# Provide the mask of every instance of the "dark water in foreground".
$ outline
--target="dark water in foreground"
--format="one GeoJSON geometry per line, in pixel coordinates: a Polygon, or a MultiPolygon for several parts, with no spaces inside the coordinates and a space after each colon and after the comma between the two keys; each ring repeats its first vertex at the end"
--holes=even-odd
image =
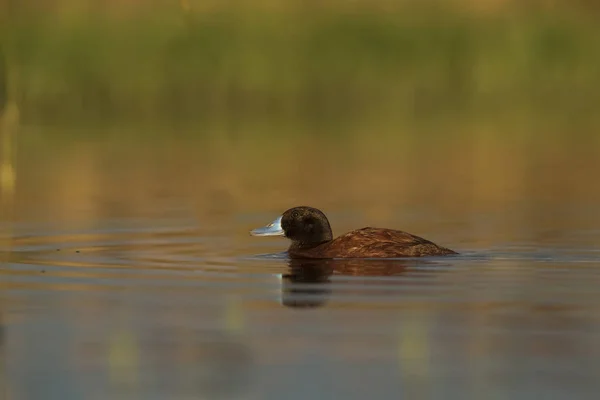
{"type": "MultiPolygon", "coordinates": [[[[600,365],[600,304],[598,251],[580,246],[599,232],[572,232],[573,247],[566,242],[564,248],[525,245],[467,251],[458,257],[399,261],[343,261],[289,268],[287,260],[269,252],[285,247],[284,241],[205,233],[197,227],[175,220],[146,222],[132,221],[108,222],[94,231],[81,232],[27,227],[17,230],[14,251],[2,272],[3,291],[0,354],[3,360],[3,384],[9,399],[85,399],[305,398],[508,398],[596,398],[600,365]]],[[[245,232],[249,223],[243,221],[223,228],[245,232]]]]}
{"type": "Polygon", "coordinates": [[[299,399],[425,399],[595,399],[600,389],[600,284],[598,192],[590,179],[600,164],[595,148],[566,141],[556,147],[489,142],[452,143],[453,149],[415,141],[377,158],[359,145],[354,153],[336,148],[311,164],[298,143],[275,151],[247,144],[214,154],[193,143],[147,151],[137,142],[101,145],[90,140],[51,145],[24,133],[18,160],[13,222],[1,224],[3,235],[0,274],[0,394],[2,399],[299,399]],[[461,252],[457,257],[396,261],[344,261],[296,266],[276,254],[287,246],[284,240],[249,237],[248,230],[272,221],[278,212],[295,205],[315,205],[329,215],[335,235],[368,225],[401,228],[461,252]]]}

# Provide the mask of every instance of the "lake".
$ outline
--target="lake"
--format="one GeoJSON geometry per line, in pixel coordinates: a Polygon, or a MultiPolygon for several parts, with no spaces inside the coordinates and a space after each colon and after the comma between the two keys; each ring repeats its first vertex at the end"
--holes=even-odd
{"type": "Polygon", "coordinates": [[[552,136],[541,131],[525,135],[472,128],[458,135],[399,135],[367,140],[368,132],[341,141],[305,135],[261,138],[239,126],[236,134],[198,139],[173,132],[149,138],[143,130],[129,136],[126,129],[84,135],[74,130],[25,127],[19,132],[14,195],[4,199],[0,318],[0,382],[5,399],[279,399],[342,398],[544,399],[595,398],[600,388],[600,290],[600,237],[598,140],[593,134],[573,141],[568,133],[552,136]],[[282,254],[288,244],[284,239],[251,237],[248,230],[266,224],[295,204],[319,207],[329,216],[335,235],[369,225],[405,230],[460,252],[453,257],[376,261],[353,260],[291,264],[282,254]]]}

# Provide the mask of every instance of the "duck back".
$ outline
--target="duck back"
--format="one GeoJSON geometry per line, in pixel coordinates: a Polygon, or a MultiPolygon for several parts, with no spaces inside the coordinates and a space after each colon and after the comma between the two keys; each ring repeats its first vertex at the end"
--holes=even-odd
{"type": "Polygon", "coordinates": [[[291,258],[389,258],[430,256],[458,254],[452,250],[439,246],[432,242],[420,237],[403,231],[383,228],[367,227],[349,232],[333,240],[311,248],[289,248],[288,253],[291,258]]]}

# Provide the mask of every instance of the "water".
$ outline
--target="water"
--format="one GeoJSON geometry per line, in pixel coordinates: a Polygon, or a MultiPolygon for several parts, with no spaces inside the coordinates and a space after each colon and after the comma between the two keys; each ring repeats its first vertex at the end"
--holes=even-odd
{"type": "MultiPolygon", "coordinates": [[[[418,185],[395,188],[364,181],[372,197],[367,204],[360,190],[347,186],[321,190],[334,175],[338,182],[350,182],[357,172],[384,171],[383,164],[366,165],[355,159],[345,176],[325,171],[325,177],[288,182],[299,166],[295,162],[279,170],[252,168],[265,182],[255,190],[239,176],[249,177],[248,164],[222,152],[228,162],[212,162],[179,149],[168,154],[164,147],[134,152],[99,143],[78,145],[75,149],[38,151],[33,144],[25,144],[21,152],[13,221],[1,226],[12,239],[3,246],[1,275],[0,344],[2,394],[8,399],[147,399],[250,398],[254,399],[363,398],[526,399],[594,398],[600,388],[600,310],[598,244],[600,216],[594,211],[595,189],[565,192],[563,196],[549,196],[568,183],[557,174],[551,185],[543,185],[545,174],[528,166],[537,195],[526,191],[465,202],[468,179],[455,179],[457,187],[440,201],[430,191],[437,168],[423,169],[418,185]],[[378,261],[343,260],[293,264],[282,255],[286,240],[249,237],[248,230],[269,223],[284,208],[302,204],[324,206],[336,235],[368,224],[408,230],[462,253],[453,257],[378,261]],[[412,193],[404,198],[390,196],[391,189],[412,193]]],[[[506,189],[525,179],[522,172],[499,184],[506,189]]],[[[373,180],[402,179],[399,167],[373,180]]],[[[466,169],[453,163],[446,176],[457,178],[466,169]]],[[[259,149],[245,159],[259,159],[259,149]]],[[[579,166],[596,159],[579,158],[579,166]]]]}

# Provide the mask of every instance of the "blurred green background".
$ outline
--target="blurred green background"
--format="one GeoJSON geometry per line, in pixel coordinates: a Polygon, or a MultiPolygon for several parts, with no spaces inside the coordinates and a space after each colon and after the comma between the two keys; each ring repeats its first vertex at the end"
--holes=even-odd
{"type": "MultiPolygon", "coordinates": [[[[502,0],[408,1],[371,0],[275,1],[195,1],[191,0],[67,1],[3,0],[1,34],[5,64],[1,85],[12,128],[9,145],[19,149],[19,179],[4,179],[17,182],[18,208],[56,200],[66,215],[74,215],[73,204],[96,203],[108,196],[112,204],[130,204],[129,211],[137,210],[155,194],[194,196],[199,211],[213,215],[215,208],[227,212],[260,208],[279,209],[298,203],[380,210],[411,204],[470,212],[477,207],[519,207],[526,216],[539,207],[542,199],[573,205],[600,200],[595,184],[600,140],[600,9],[594,1],[516,1],[502,0]],[[14,127],[18,116],[20,133],[14,127]]],[[[385,222],[386,212],[374,211],[385,222]]]]}
{"type": "Polygon", "coordinates": [[[600,28],[597,7],[593,1],[504,1],[500,0],[426,1],[192,1],[64,1],[4,0],[1,37],[10,65],[9,80],[24,123],[51,124],[138,122],[181,124],[188,122],[218,124],[225,120],[275,124],[300,124],[333,135],[357,124],[404,124],[482,119],[500,122],[508,118],[536,117],[545,122],[579,128],[596,126],[600,93],[600,28]]]}

